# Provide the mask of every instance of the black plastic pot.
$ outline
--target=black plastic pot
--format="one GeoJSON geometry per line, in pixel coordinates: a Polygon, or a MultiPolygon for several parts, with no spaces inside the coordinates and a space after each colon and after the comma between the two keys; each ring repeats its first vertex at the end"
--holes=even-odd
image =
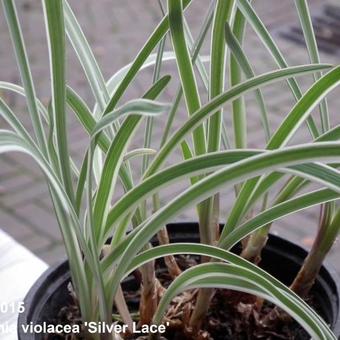
{"type": "MultiPolygon", "coordinates": [[[[18,324],[18,336],[19,340],[43,340],[44,334],[26,334],[23,332],[22,325],[35,324],[41,324],[55,318],[60,308],[70,303],[70,298],[67,291],[67,287],[70,277],[68,262],[65,261],[60,264],[47,270],[36,282],[30,290],[25,298],[25,312],[19,315],[18,324]]],[[[284,283],[289,284],[297,273],[307,253],[303,248],[286,240],[274,235],[271,235],[262,256],[261,266],[284,283]]],[[[339,277],[326,261],[322,268],[313,289],[313,293],[320,308],[320,312],[323,318],[330,324],[333,331],[337,337],[340,337],[340,307],[339,294],[340,290],[339,277]]],[[[171,242],[199,242],[197,223],[178,223],[168,225],[171,242]]],[[[126,283],[130,288],[137,284],[131,276],[126,283]]],[[[239,252],[236,246],[235,252],[239,252]]]]}

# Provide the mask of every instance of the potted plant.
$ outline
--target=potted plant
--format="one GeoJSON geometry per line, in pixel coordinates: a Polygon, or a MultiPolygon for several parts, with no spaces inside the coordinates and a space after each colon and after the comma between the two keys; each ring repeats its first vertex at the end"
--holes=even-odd
{"type": "Polygon", "coordinates": [[[49,48],[52,100],[46,108],[36,95],[19,23],[13,0],[2,1],[18,63],[23,87],[3,82],[1,88],[25,96],[35,135],[30,135],[7,104],[0,98],[0,115],[10,124],[11,130],[0,130],[0,152],[20,151],[30,155],[40,166],[46,179],[67,252],[68,261],[50,270],[39,279],[25,299],[25,312],[19,315],[18,339],[66,338],[77,339],[163,338],[172,339],[197,338],[201,339],[254,338],[336,339],[339,335],[339,294],[337,277],[323,262],[337,235],[340,215],[335,202],[339,198],[340,179],[337,167],[340,157],[339,126],[331,127],[325,96],[340,83],[340,69],[320,63],[306,0],[295,1],[312,64],[290,67],[248,0],[211,2],[197,40],[193,41],[183,13],[192,1],[168,0],[164,17],[131,64],[118,72],[106,83],[73,12],[66,1],[43,0],[49,48]],[[269,234],[271,224],[282,217],[316,205],[321,205],[319,230],[309,255],[298,246],[269,234]],[[288,82],[296,103],[276,131],[271,131],[261,88],[278,80],[288,82]],[[96,101],[95,109],[91,110],[83,99],[65,83],[65,53],[66,34],[78,56],[96,101]],[[256,76],[242,48],[246,22],[252,26],[279,66],[277,70],[256,76]],[[249,149],[246,142],[247,119],[243,96],[253,90],[262,113],[263,128],[267,141],[263,149],[249,149]],[[79,169],[70,156],[67,135],[67,106],[74,112],[89,135],[89,144],[79,169]],[[154,67],[153,83],[142,98],[120,104],[122,96],[139,71],[146,67],[154,67]],[[164,60],[175,60],[181,86],[171,104],[155,102],[171,78],[160,73],[164,60]],[[235,191],[235,200],[224,225],[220,225],[219,192],[230,187],[235,191]],[[167,114],[167,123],[160,146],[156,151],[150,141],[154,117],[160,114],[167,114]],[[188,179],[188,186],[168,203],[162,203],[159,193],[173,182],[188,179]],[[181,212],[193,205],[197,206],[198,224],[168,224],[181,212]],[[228,140],[222,117],[223,105],[232,103],[234,138],[233,148],[228,140]],[[311,132],[310,144],[287,146],[291,137],[306,122],[311,132]],[[182,96],[189,118],[170,136],[171,127],[182,96]],[[129,151],[130,142],[146,115],[145,146],[129,151]],[[131,157],[142,156],[141,178],[134,184],[130,165],[131,157]],[[298,84],[298,76],[314,75],[314,84],[303,95],[298,84]],[[200,50],[211,26],[211,48],[208,58],[201,58],[200,50]],[[202,105],[196,78],[201,77],[210,98],[202,105]],[[184,160],[165,166],[173,151],[180,146],[184,160]],[[119,180],[126,191],[115,203],[111,200],[119,180]],[[311,110],[320,105],[321,127],[312,119],[311,110]],[[168,31],[171,37],[173,52],[163,52],[168,31]],[[283,185],[276,197],[269,196],[276,184],[283,185]],[[319,190],[310,189],[311,183],[322,184],[319,190]],[[225,74],[229,77],[230,88],[225,89],[225,74]],[[252,208],[262,201],[259,213],[252,208]],[[204,59],[209,63],[210,73],[205,70],[204,59]]]}

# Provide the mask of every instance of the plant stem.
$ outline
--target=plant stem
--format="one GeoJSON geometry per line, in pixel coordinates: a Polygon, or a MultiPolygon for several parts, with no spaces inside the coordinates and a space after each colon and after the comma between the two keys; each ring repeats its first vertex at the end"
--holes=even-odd
{"type": "Polygon", "coordinates": [[[268,239],[268,235],[270,228],[271,225],[268,225],[251,234],[243,250],[242,249],[241,257],[242,257],[247,260],[256,264],[258,264],[261,260],[261,253],[266,244],[268,239]]]}
{"type": "MultiPolygon", "coordinates": [[[[150,261],[142,266],[140,268],[142,279],[141,294],[141,298],[139,307],[140,317],[140,324],[151,324],[153,316],[156,311],[158,303],[159,297],[159,292],[162,287],[160,283],[156,277],[155,270],[155,265],[154,261],[150,261]]],[[[146,250],[152,246],[149,244],[143,248],[146,250]]],[[[134,228],[142,222],[138,221],[134,228]]]]}
{"type": "MultiPolygon", "coordinates": [[[[174,256],[170,255],[164,257],[165,264],[168,269],[170,275],[173,279],[180,275],[182,272],[178,265],[174,256]]],[[[168,233],[166,227],[163,227],[157,235],[158,237],[159,243],[162,245],[169,244],[169,238],[168,233]]]]}
{"type": "MultiPolygon", "coordinates": [[[[301,268],[290,287],[290,289],[303,298],[307,296],[314,283],[327,254],[336,240],[340,227],[340,209],[337,210],[332,218],[333,203],[328,203],[321,207],[321,213],[318,233],[313,243],[312,247],[301,268]]],[[[266,315],[262,322],[264,326],[271,327],[275,326],[276,323],[279,318],[285,317],[276,306],[271,312],[266,315]]]]}
{"type": "MultiPolygon", "coordinates": [[[[173,255],[169,255],[164,258],[165,263],[171,277],[174,278],[181,274],[181,270],[178,265],[174,256],[173,255]]],[[[169,237],[166,226],[165,228],[164,226],[157,234],[158,240],[161,245],[169,244],[169,237]]],[[[160,209],[160,203],[158,194],[157,194],[153,196],[153,200],[154,212],[155,212],[160,209]]]]}
{"type": "MultiPolygon", "coordinates": [[[[255,263],[259,263],[261,259],[261,253],[266,244],[268,239],[268,235],[272,224],[269,224],[251,234],[247,242],[242,244],[243,249],[241,255],[244,258],[250,261],[255,263]]],[[[281,203],[285,201],[294,195],[297,191],[301,189],[302,182],[300,178],[292,177],[288,181],[283,187],[275,200],[273,206],[281,203]]],[[[261,209],[264,210],[264,207],[261,209]]]]}
{"type": "MultiPolygon", "coordinates": [[[[242,247],[242,251],[240,256],[249,261],[258,264],[261,260],[261,253],[267,242],[270,228],[271,224],[269,224],[256,231],[249,236],[241,243],[242,247]]],[[[268,198],[268,194],[266,193],[263,199],[261,211],[263,211],[266,209],[268,198]]],[[[251,211],[248,215],[250,217],[251,215],[251,211]]]]}
{"type": "Polygon", "coordinates": [[[322,211],[320,224],[318,232],[311,249],[293,283],[290,288],[301,297],[306,297],[314,283],[317,275],[318,274],[324,260],[330,249],[336,240],[338,234],[340,223],[340,208],[332,218],[332,202],[323,206],[322,211]]]}
{"type": "MultiPolygon", "coordinates": [[[[150,261],[142,266],[141,272],[142,276],[141,297],[139,310],[140,314],[140,320],[139,320],[141,324],[152,324],[152,320],[156,311],[160,297],[163,294],[164,288],[156,277],[155,272],[155,265],[154,261],[150,261]]],[[[151,245],[144,247],[144,250],[147,250],[151,245]]]]}
{"type": "MultiPolygon", "coordinates": [[[[221,93],[224,88],[225,76],[226,48],[224,32],[225,21],[229,21],[233,12],[235,1],[218,0],[215,9],[212,31],[211,58],[210,67],[210,77],[209,98],[212,99],[221,93]]],[[[202,242],[212,245],[216,244],[219,234],[219,208],[220,210],[219,194],[216,195],[201,203],[199,211],[199,222],[201,241],[202,242]],[[205,240],[201,237],[205,234],[205,240]]],[[[212,289],[200,289],[198,295],[196,304],[190,320],[190,326],[194,331],[198,331],[207,313],[214,290],[212,289]]],[[[222,110],[218,110],[209,120],[208,137],[208,153],[220,150],[222,123],[222,110]]],[[[203,258],[203,261],[207,261],[207,258],[203,258]]]]}
{"type": "Polygon", "coordinates": [[[154,260],[142,266],[144,267],[141,271],[142,277],[141,296],[140,307],[140,324],[150,324],[157,307],[158,298],[156,288],[156,279],[154,267],[154,260]]]}

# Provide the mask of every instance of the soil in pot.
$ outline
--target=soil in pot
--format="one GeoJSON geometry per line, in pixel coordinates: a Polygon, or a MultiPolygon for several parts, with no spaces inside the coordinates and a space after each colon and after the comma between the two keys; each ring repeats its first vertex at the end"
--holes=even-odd
{"type": "MultiPolygon", "coordinates": [[[[288,318],[278,321],[274,330],[261,327],[259,321],[269,313],[273,308],[272,304],[265,302],[259,312],[253,308],[256,301],[254,296],[229,290],[224,290],[218,289],[214,294],[202,332],[193,336],[190,331],[183,328],[183,319],[190,315],[198,290],[188,291],[177,297],[170,307],[165,318],[170,321],[170,325],[164,335],[167,340],[190,340],[197,339],[202,340],[206,339],[223,340],[280,339],[310,340],[310,336],[306,332],[297,322],[288,318]]],[[[179,256],[177,261],[183,270],[193,265],[200,263],[200,257],[179,256]]],[[[138,307],[139,295],[139,291],[131,289],[125,292],[125,296],[130,306],[138,307]]],[[[171,283],[171,278],[163,268],[163,263],[158,270],[160,281],[165,288],[171,283]]],[[[308,297],[308,301],[319,313],[322,312],[315,296],[312,294],[308,297]]],[[[131,340],[142,339],[134,336],[130,336],[126,338],[131,340]]]]}
{"type": "MultiPolygon", "coordinates": [[[[254,301],[254,297],[250,295],[227,290],[217,290],[212,300],[202,334],[198,335],[192,336],[189,330],[184,329],[183,325],[183,321],[192,309],[194,300],[197,295],[197,291],[188,291],[177,297],[168,312],[167,318],[171,323],[163,337],[168,340],[181,340],[204,339],[227,340],[274,339],[284,339],[309,340],[310,337],[299,324],[291,320],[287,322],[287,320],[278,323],[274,330],[261,328],[258,321],[270,312],[273,307],[270,303],[265,303],[260,312],[256,311],[253,307],[254,301]]],[[[47,321],[53,324],[77,324],[81,326],[81,319],[79,310],[70,295],[69,301],[69,305],[60,309],[56,318],[47,321]]],[[[129,277],[124,286],[124,292],[126,300],[132,312],[137,313],[140,296],[139,286],[137,280],[133,277],[129,277]]],[[[178,256],[177,261],[183,270],[200,262],[199,257],[178,256]]],[[[158,265],[158,276],[163,286],[166,287],[171,283],[171,279],[164,267],[163,263],[159,260],[158,265]]],[[[316,303],[315,298],[312,294],[308,300],[320,313],[320,307],[316,303]]],[[[143,340],[142,336],[126,335],[125,339],[132,340],[143,340]]],[[[67,335],[51,335],[45,339],[65,339],[67,335]]],[[[73,339],[84,339],[79,335],[73,339]]]]}
{"type": "MultiPolygon", "coordinates": [[[[302,340],[310,338],[297,323],[293,322],[279,324],[274,332],[257,328],[257,322],[261,315],[249,308],[249,302],[253,302],[253,297],[243,294],[241,298],[239,294],[225,290],[217,290],[212,302],[207,319],[204,325],[205,331],[200,334],[200,339],[237,339],[293,339],[302,340]]],[[[263,256],[262,266],[286,284],[290,283],[303,259],[306,253],[300,248],[276,237],[271,237],[263,256]]],[[[63,283],[55,293],[51,295],[48,302],[49,308],[44,307],[43,318],[40,312],[40,320],[36,320],[37,323],[44,321],[51,323],[71,324],[76,323],[81,325],[81,319],[77,308],[67,288],[68,278],[63,283]]],[[[323,268],[320,277],[313,290],[308,302],[331,324],[335,325],[338,315],[337,282],[331,279],[327,270],[323,268]]],[[[178,297],[177,302],[183,299],[189,300],[185,307],[172,305],[172,315],[171,326],[167,328],[166,339],[170,340],[177,339],[190,339],[189,331],[183,329],[181,321],[190,310],[193,301],[191,292],[187,292],[182,296],[178,297]]],[[[193,233],[194,225],[176,226],[170,228],[172,242],[198,242],[197,234],[193,233]]],[[[139,297],[138,284],[135,278],[131,277],[124,284],[125,293],[131,310],[137,310],[139,297]]],[[[170,283],[171,279],[165,270],[162,261],[158,261],[158,275],[165,287],[170,283]]],[[[177,261],[183,269],[189,267],[199,261],[199,258],[180,256],[177,261]]],[[[49,337],[33,337],[29,339],[64,339],[65,336],[50,335],[49,337]]],[[[265,313],[273,307],[265,303],[261,311],[265,313]]],[[[75,338],[70,337],[66,339],[82,339],[78,334],[75,338]]],[[[137,339],[138,337],[131,336],[126,339],[137,339]]],[[[32,315],[24,321],[28,322],[32,315]]],[[[22,337],[18,339],[28,339],[22,337]]]]}

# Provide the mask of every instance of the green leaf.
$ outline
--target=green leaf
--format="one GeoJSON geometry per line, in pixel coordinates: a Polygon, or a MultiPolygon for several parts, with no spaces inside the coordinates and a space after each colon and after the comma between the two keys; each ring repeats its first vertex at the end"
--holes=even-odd
{"type": "MultiPolygon", "coordinates": [[[[164,49],[166,40],[166,35],[165,35],[158,45],[157,56],[155,62],[153,74],[153,83],[155,83],[160,77],[161,68],[163,60],[164,49]]],[[[152,134],[154,122],[154,120],[152,116],[148,117],[147,117],[145,126],[144,139],[144,148],[150,148],[151,144],[152,134]]],[[[141,173],[143,174],[145,171],[149,163],[149,158],[146,154],[143,158],[142,165],[142,169],[141,173]]],[[[163,16],[165,15],[162,6],[161,2],[159,2],[163,16]]],[[[145,216],[145,211],[144,214],[145,216]]]]}
{"type": "MultiPolygon", "coordinates": [[[[224,91],[225,75],[226,54],[224,29],[225,23],[231,21],[232,15],[234,10],[235,2],[234,0],[228,1],[222,0],[218,0],[216,4],[212,29],[211,48],[210,73],[209,100],[219,95],[224,91]]],[[[222,118],[222,110],[220,109],[209,118],[208,149],[209,152],[220,150],[222,118]]]]}
{"type": "MultiPolygon", "coordinates": [[[[201,105],[196,81],[190,56],[186,42],[184,33],[183,20],[183,15],[182,2],[174,0],[168,0],[169,20],[169,24],[173,46],[176,56],[176,60],[181,81],[183,91],[189,116],[199,109],[201,105]]],[[[204,154],[206,150],[205,137],[203,126],[198,126],[193,132],[193,141],[196,155],[204,154]]]]}
{"type": "Polygon", "coordinates": [[[238,98],[247,92],[269,84],[273,82],[295,76],[322,69],[328,67],[325,65],[308,65],[304,66],[291,67],[286,69],[273,71],[253,78],[242,83],[230,89],[216,97],[203,106],[190,117],[173,135],[162,147],[144,175],[145,178],[157,171],[170,153],[186,136],[217,110],[227,103],[238,98]]]}
{"type": "MultiPolygon", "coordinates": [[[[119,220],[130,211],[131,211],[138,206],[140,202],[164,187],[184,177],[194,177],[214,171],[222,166],[239,161],[262,152],[259,150],[233,150],[208,154],[192,158],[189,149],[188,152],[188,159],[184,161],[160,171],[146,179],[138,185],[133,188],[114,204],[108,215],[103,242],[108,237],[114,223],[119,220]]],[[[119,230],[115,232],[121,233],[119,230]]]]}
{"type": "Polygon", "coordinates": [[[313,85],[296,104],[289,114],[286,117],[272,137],[267,146],[268,149],[274,149],[286,144],[292,136],[299,128],[304,120],[309,116],[311,112],[319,103],[324,97],[340,84],[340,67],[336,67],[317,81],[313,85]]]}
{"type": "MultiPolygon", "coordinates": [[[[241,150],[239,151],[228,151],[209,154],[200,157],[196,157],[163,170],[145,180],[130,191],[115,204],[109,212],[104,234],[105,236],[102,242],[108,237],[114,223],[120,220],[130,212],[134,210],[143,199],[145,199],[153,193],[158,191],[162,188],[169,185],[175,181],[185,177],[201,174],[205,174],[214,171],[223,166],[229,164],[239,162],[245,159],[261,153],[260,150],[241,150]]],[[[303,177],[326,185],[330,188],[336,190],[339,183],[339,172],[336,170],[321,164],[309,164],[307,165],[300,165],[292,166],[286,169],[279,169],[284,172],[296,173],[303,177]]],[[[121,230],[117,230],[118,234],[122,234],[121,230]]]]}
{"type": "Polygon", "coordinates": [[[105,81],[95,58],[92,51],[80,26],[70,6],[66,0],[63,0],[64,4],[64,10],[66,31],[69,39],[73,47],[84,70],[86,76],[95,98],[97,102],[100,106],[102,111],[104,110],[106,104],[109,99],[109,96],[105,81]]]}
{"type": "Polygon", "coordinates": [[[340,152],[339,143],[331,142],[323,142],[295,147],[291,147],[272,151],[262,154],[254,156],[221,169],[206,177],[183,192],[162,208],[147,221],[143,227],[134,233],[123,254],[124,261],[118,263],[112,286],[112,292],[115,292],[124,273],[129,265],[130,261],[138,252],[151,238],[164,225],[172,218],[180,213],[189,206],[196,204],[213,195],[219,191],[222,185],[225,188],[238,183],[242,181],[259,175],[266,171],[271,171],[284,167],[307,163],[314,161],[325,161],[330,160],[333,162],[340,158],[340,152]]]}
{"type": "Polygon", "coordinates": [[[87,161],[88,163],[86,168],[87,170],[86,176],[87,190],[87,216],[85,223],[85,227],[88,235],[90,251],[90,255],[92,256],[94,274],[94,278],[96,283],[95,288],[98,298],[100,320],[110,323],[112,320],[112,310],[110,304],[106,298],[104,282],[103,276],[101,275],[100,266],[98,258],[100,253],[97,246],[95,232],[93,227],[94,225],[93,204],[93,194],[92,179],[93,175],[92,171],[93,157],[95,146],[93,141],[91,141],[88,153],[87,161]]]}
{"type": "MultiPolygon", "coordinates": [[[[243,212],[239,216],[244,215],[262,194],[266,192],[269,188],[281,178],[283,174],[276,173],[272,173],[265,177],[256,187],[252,194],[249,193],[245,196],[249,197],[248,202],[246,206],[244,206],[244,202],[240,203],[243,207],[243,212]]],[[[283,188],[282,191],[277,198],[275,202],[280,202],[286,198],[290,197],[305,185],[309,183],[300,178],[293,177],[283,188]]],[[[322,141],[336,141],[340,139],[340,126],[335,126],[334,128],[323,134],[318,137],[315,141],[321,142],[322,141]]],[[[238,209],[235,203],[233,210],[237,211],[238,209]]],[[[237,212],[239,213],[242,211],[242,209],[237,212]]]]}
{"type": "MultiPolygon", "coordinates": [[[[231,30],[231,29],[227,22],[225,25],[225,35],[226,41],[230,49],[233,54],[233,59],[234,61],[232,65],[234,68],[234,62],[237,62],[240,66],[243,72],[248,79],[256,76],[252,68],[237,39],[231,30]]],[[[235,139],[235,146],[238,148],[247,146],[245,142],[246,138],[242,135],[246,133],[246,127],[242,122],[246,123],[246,118],[242,119],[241,120],[242,114],[237,109],[234,115],[235,133],[236,138],[235,139]],[[240,115],[241,117],[237,117],[240,115]]],[[[262,123],[264,130],[267,143],[271,134],[270,129],[266,107],[262,93],[260,90],[256,90],[255,93],[256,100],[260,109],[261,115],[262,123]]]]}
{"type": "MultiPolygon", "coordinates": [[[[187,24],[184,17],[184,25],[185,31],[189,46],[192,45],[190,50],[192,63],[196,65],[198,69],[200,75],[206,89],[208,90],[209,85],[207,72],[206,71],[204,65],[202,65],[203,60],[200,59],[199,53],[210,27],[213,17],[215,4],[212,2],[208,10],[200,31],[195,42],[194,43],[187,24]]],[[[161,146],[165,143],[169,136],[170,130],[181,99],[183,94],[182,86],[179,86],[174,99],[172,108],[168,116],[168,119],[162,135],[161,146]]],[[[208,62],[210,59],[208,56],[208,62]]]]}
{"type": "Polygon", "coordinates": [[[302,195],[275,205],[271,207],[245,222],[225,237],[220,239],[219,246],[225,249],[230,249],[235,244],[246,236],[269,223],[270,223],[283,217],[310,207],[324,203],[339,199],[339,193],[336,192],[329,189],[321,189],[316,191],[302,195]]]}
{"type": "MultiPolygon", "coordinates": [[[[234,0],[228,1],[218,0],[216,4],[212,28],[211,49],[209,95],[209,100],[219,95],[224,91],[225,75],[226,52],[224,34],[224,22],[231,20],[235,3],[234,0]]],[[[215,221],[214,216],[219,216],[219,196],[216,195],[201,203],[198,207],[198,211],[200,228],[200,236],[202,243],[210,244],[214,244],[216,237],[216,231],[214,227],[215,221]]],[[[220,149],[222,128],[222,109],[218,109],[208,120],[207,145],[207,151],[210,152],[218,151],[220,149]]]]}
{"type": "Polygon", "coordinates": [[[107,215],[111,202],[111,198],[116,184],[118,172],[123,160],[123,157],[131,140],[136,132],[136,130],[141,122],[143,116],[137,115],[130,115],[124,122],[113,140],[107,153],[97,191],[94,207],[94,214],[96,217],[94,228],[95,228],[97,237],[100,238],[100,236],[103,232],[103,227],[106,222],[107,215]]]}
{"type": "MultiPolygon", "coordinates": [[[[90,135],[94,129],[96,125],[97,121],[96,121],[87,105],[82,99],[72,88],[68,86],[66,91],[67,99],[67,103],[76,115],[78,119],[84,128],[86,132],[90,135]]],[[[105,153],[108,149],[110,144],[110,140],[106,133],[102,132],[97,137],[97,142],[101,148],[105,153]]]]}
{"type": "Polygon", "coordinates": [[[78,179],[76,192],[75,201],[75,209],[78,215],[79,216],[81,208],[82,200],[85,187],[86,183],[87,174],[88,168],[87,170],[88,162],[88,152],[86,152],[82,162],[81,168],[78,179]]]}
{"type": "MultiPolygon", "coordinates": [[[[242,148],[246,147],[247,143],[247,132],[246,111],[244,97],[240,97],[232,102],[232,109],[233,125],[235,144],[236,148],[242,148]]],[[[231,54],[229,58],[229,78],[230,86],[232,87],[242,82],[242,77],[241,70],[238,63],[237,59],[234,55],[232,49],[231,50],[231,54]]],[[[237,9],[234,19],[233,26],[233,31],[235,35],[235,39],[239,41],[240,46],[242,46],[245,35],[246,20],[243,15],[239,9],[237,9]]],[[[229,49],[231,47],[229,44],[229,49]]]]}
{"type": "Polygon", "coordinates": [[[46,156],[48,153],[46,139],[41,117],[39,113],[38,106],[39,105],[34,86],[28,58],[16,10],[13,0],[4,0],[3,3],[4,10],[15,52],[18,66],[23,84],[28,108],[31,118],[34,131],[39,145],[46,156]]]}
{"type": "Polygon", "coordinates": [[[148,148],[139,148],[128,152],[125,154],[123,160],[126,161],[136,157],[148,155],[153,155],[157,153],[158,152],[154,149],[148,148]]]}
{"type": "Polygon", "coordinates": [[[115,121],[125,115],[128,115],[133,113],[144,116],[156,116],[163,113],[167,112],[170,108],[170,104],[165,104],[150,100],[146,99],[135,99],[137,100],[132,100],[128,102],[121,107],[117,109],[112,112],[107,114],[98,121],[92,131],[90,135],[94,136],[100,132],[115,121]]]}
{"type": "MultiPolygon", "coordinates": [[[[312,21],[309,11],[308,4],[306,0],[296,0],[295,3],[297,9],[301,24],[311,63],[319,63],[320,61],[316,39],[314,32],[312,21]]],[[[322,132],[326,132],[330,127],[329,117],[327,103],[325,98],[320,104],[321,128],[322,132]]],[[[321,79],[322,73],[316,73],[314,76],[315,80],[321,79]]]]}
{"type": "MultiPolygon", "coordinates": [[[[95,224],[96,234],[99,240],[100,240],[106,221],[108,210],[111,202],[111,198],[117,179],[117,175],[122,163],[124,155],[131,140],[143,117],[140,113],[128,116],[114,138],[107,153],[99,184],[96,198],[94,206],[94,214],[96,218],[95,224]]],[[[145,101],[145,99],[153,99],[159,95],[164,88],[164,83],[167,84],[164,77],[154,84],[144,96],[144,101],[140,101],[137,108],[133,102],[129,108],[133,110],[140,109],[145,112],[149,112],[153,110],[158,113],[164,112],[165,106],[157,104],[153,102],[145,101]]],[[[107,115],[102,118],[103,120],[111,115],[107,115]]],[[[98,129],[94,128],[94,131],[101,131],[98,129]]]]}
{"type": "MultiPolygon", "coordinates": [[[[165,16],[156,28],[143,47],[137,55],[128,71],[124,77],[124,79],[120,82],[118,86],[105,109],[104,113],[112,112],[116,106],[119,100],[122,96],[148,57],[154,49],[164,36],[168,30],[169,26],[168,16],[165,16]]],[[[191,2],[191,0],[183,0],[183,8],[186,8],[191,2]]]]}
{"type": "Polygon", "coordinates": [[[60,226],[65,242],[65,246],[70,264],[72,279],[79,298],[82,314],[85,319],[91,315],[91,307],[87,298],[88,294],[88,287],[83,264],[83,258],[82,251],[85,255],[86,259],[90,259],[90,257],[86,243],[80,231],[79,223],[71,201],[62,184],[38,148],[34,145],[12,132],[4,130],[0,130],[0,153],[17,151],[27,154],[33,158],[41,168],[47,179],[50,187],[54,205],[57,210],[57,214],[60,219],[60,226]],[[80,242],[81,248],[79,246],[80,242]]]}
{"type": "Polygon", "coordinates": [[[315,314],[298,300],[289,295],[289,297],[268,280],[251,270],[234,265],[219,263],[206,263],[192,267],[184,272],[172,282],[165,292],[160,302],[153,321],[157,324],[160,323],[167,307],[173,298],[181,292],[187,289],[212,287],[236,290],[257,295],[266,299],[278,305],[299,322],[313,338],[322,339],[335,339],[335,337],[324,323],[319,319],[315,319],[315,314]]]}
{"type": "MultiPolygon", "coordinates": [[[[275,183],[281,178],[282,178],[283,174],[277,173],[272,173],[264,178],[258,185],[253,193],[249,198],[248,203],[244,209],[243,216],[262,194],[263,194],[275,183]]],[[[276,203],[281,202],[290,197],[300,190],[304,186],[309,182],[301,178],[293,177],[282,189],[280,193],[275,200],[276,203]]],[[[337,126],[320,136],[314,141],[335,141],[340,139],[340,126],[337,126]]]]}
{"type": "Polygon", "coordinates": [[[57,154],[63,183],[71,200],[74,201],[74,197],[73,184],[71,174],[71,169],[69,159],[69,153],[67,131],[66,106],[66,90],[65,67],[65,35],[63,9],[63,3],[60,1],[54,1],[44,0],[44,13],[46,21],[48,43],[49,47],[51,69],[52,103],[57,145],[57,154]]]}
{"type": "MultiPolygon", "coordinates": [[[[251,25],[261,40],[273,57],[275,61],[280,68],[287,68],[288,64],[282,54],[277,45],[264,25],[255,12],[248,0],[237,0],[239,8],[246,19],[251,25]]],[[[295,79],[292,78],[287,80],[293,94],[297,101],[303,95],[295,79]]],[[[312,117],[308,117],[307,121],[310,132],[313,138],[316,138],[319,134],[318,130],[312,117]]]]}
{"type": "MultiPolygon", "coordinates": [[[[123,80],[128,74],[131,67],[135,64],[133,62],[126,65],[120,69],[114,74],[110,78],[107,82],[107,87],[110,95],[113,96],[123,80]]],[[[157,61],[157,53],[152,53],[145,59],[144,63],[140,66],[139,71],[145,70],[151,67],[154,67],[157,61]]],[[[174,52],[170,51],[165,51],[162,56],[162,63],[171,61],[171,62],[175,61],[175,56],[174,52]]],[[[94,111],[97,112],[98,108],[94,111]]],[[[207,61],[206,58],[203,60],[207,61]]],[[[100,113],[98,110],[98,114],[100,113]]]]}
{"type": "MultiPolygon", "coordinates": [[[[133,188],[119,200],[115,204],[111,209],[108,215],[103,237],[101,241],[103,245],[112,230],[115,223],[134,210],[142,201],[163,188],[182,178],[190,177],[195,180],[191,183],[196,183],[198,179],[197,175],[205,174],[215,170],[223,165],[235,162],[261,152],[258,150],[252,150],[232,151],[208,154],[193,158],[190,150],[186,143],[184,143],[184,154],[186,161],[167,168],[144,180],[133,188]]],[[[115,234],[124,235],[126,230],[122,229],[127,225],[121,224],[115,230],[115,234]]]]}
{"type": "MultiPolygon", "coordinates": [[[[340,67],[336,67],[316,82],[304,95],[287,115],[280,126],[272,136],[267,146],[268,149],[273,149],[281,147],[287,144],[289,140],[310,114],[313,108],[317,106],[320,101],[333,89],[340,83],[340,67]]],[[[244,208],[248,206],[253,191],[261,179],[253,180],[244,184],[236,200],[227,220],[227,227],[223,232],[223,238],[230,231],[232,231],[240,220],[244,212],[244,208]]]]}
{"type": "MultiPolygon", "coordinates": [[[[96,125],[96,121],[86,104],[71,88],[67,88],[67,101],[70,106],[75,113],[85,129],[90,135],[94,129],[96,125]]],[[[156,98],[164,89],[170,81],[170,76],[164,76],[149,89],[145,96],[151,98],[156,98]]],[[[84,178],[86,171],[84,168],[86,166],[87,162],[84,161],[81,170],[82,175],[79,179],[77,190],[77,203],[76,205],[79,212],[85,182],[84,178]]],[[[130,190],[133,186],[132,181],[123,163],[119,171],[119,175],[124,187],[125,191],[130,190]]],[[[109,149],[111,142],[108,137],[103,131],[96,136],[96,140],[102,151],[106,154],[109,149]]]]}

